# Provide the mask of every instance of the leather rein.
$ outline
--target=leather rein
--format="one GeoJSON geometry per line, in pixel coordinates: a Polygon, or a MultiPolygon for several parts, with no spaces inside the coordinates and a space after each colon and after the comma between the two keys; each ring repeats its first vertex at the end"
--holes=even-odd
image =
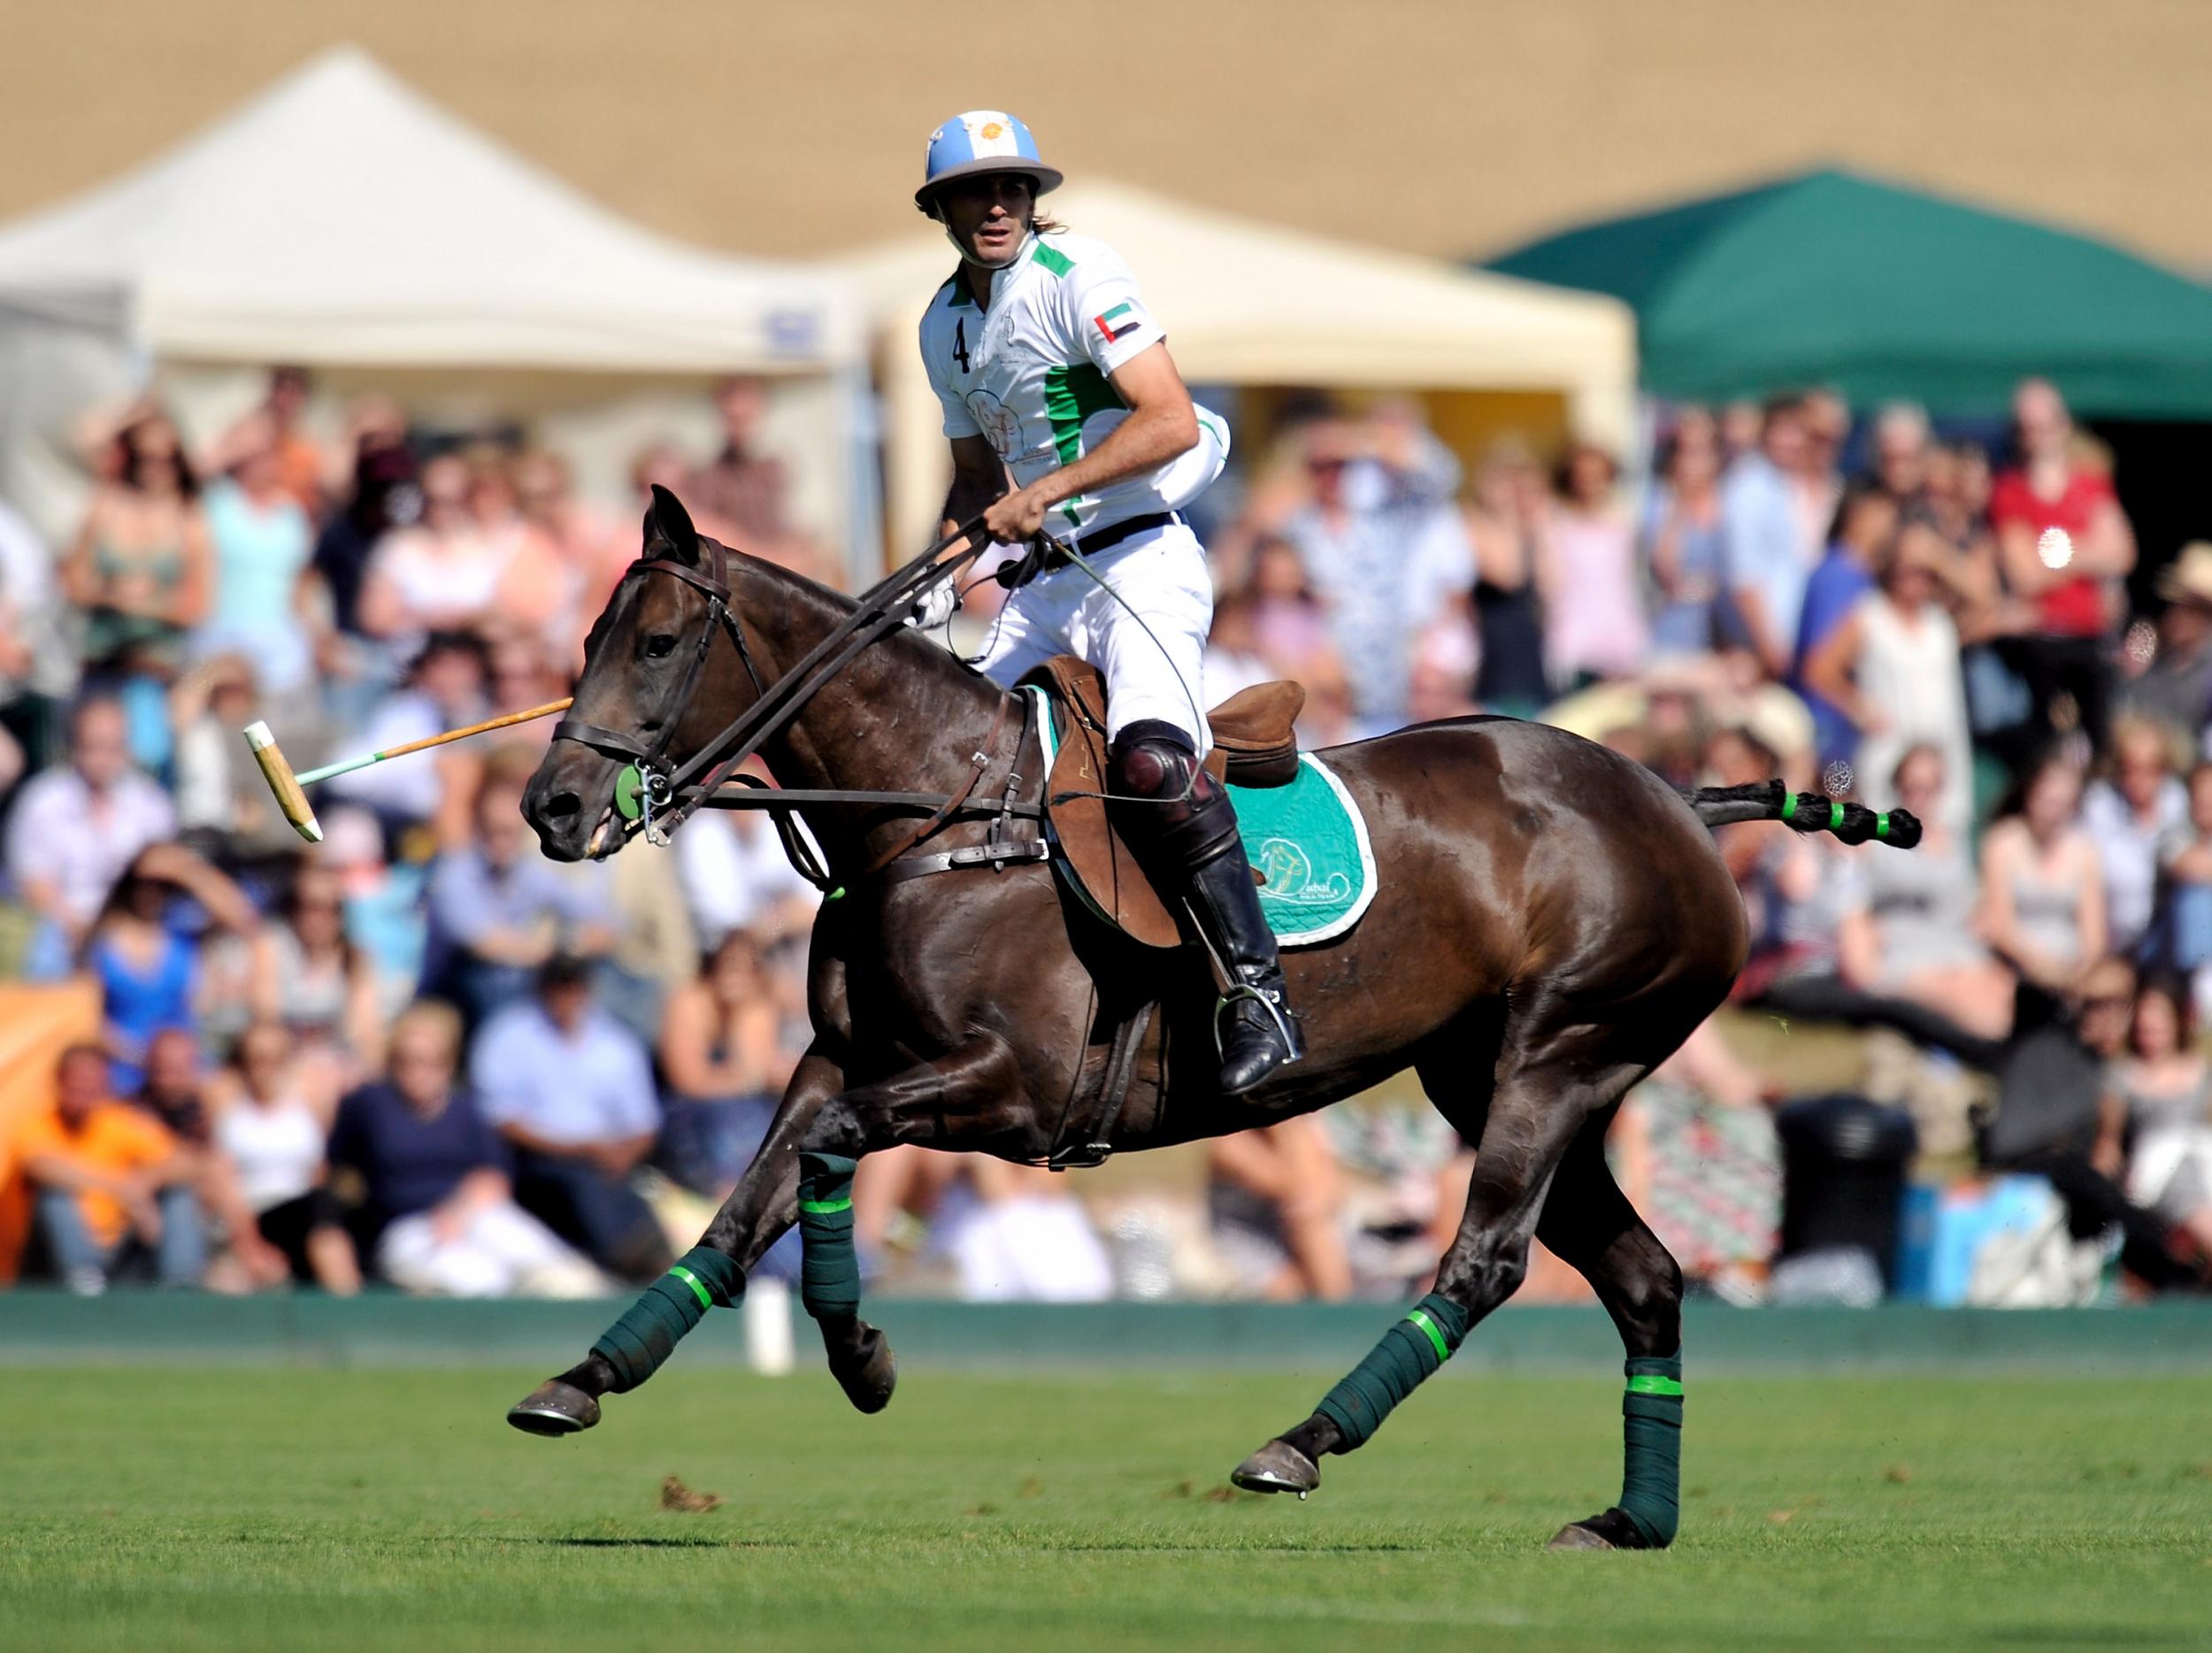
{"type": "MultiPolygon", "coordinates": [[[[1021,777],[1010,772],[1003,795],[995,802],[974,803],[1015,697],[1002,691],[990,729],[963,785],[950,795],[852,789],[789,789],[767,787],[733,772],[792,721],[818,693],[865,649],[903,626],[914,602],[932,586],[972,565],[987,546],[979,518],[957,528],[856,599],[856,607],[783,675],[764,683],[732,604],[727,548],[703,535],[698,543],[711,557],[711,570],[667,556],[637,561],[622,582],[664,573],[694,588],[707,599],[707,611],[681,676],[668,698],[651,742],[570,715],[554,727],[553,740],[570,740],[634,764],[640,777],[641,816],[622,825],[622,842],[639,831],[660,844],[699,807],[764,809],[772,812],[787,855],[801,875],[827,892],[838,882],[798,831],[791,812],[811,804],[850,804],[923,813],[927,819],[866,865],[858,877],[905,875],[1046,859],[1044,841],[1001,842],[1002,826],[1013,818],[1042,819],[1044,805],[1014,801],[1021,777]],[[664,761],[676,728],[687,714],[718,632],[731,638],[755,691],[754,703],[684,762],[670,769],[664,761]],[[994,817],[991,842],[887,868],[949,821],[978,814],[994,817]],[[939,561],[943,552],[964,539],[964,549],[939,561]],[[733,793],[722,790],[734,778],[741,783],[733,793]]],[[[1026,710],[1019,739],[1028,736],[1026,710]]]]}

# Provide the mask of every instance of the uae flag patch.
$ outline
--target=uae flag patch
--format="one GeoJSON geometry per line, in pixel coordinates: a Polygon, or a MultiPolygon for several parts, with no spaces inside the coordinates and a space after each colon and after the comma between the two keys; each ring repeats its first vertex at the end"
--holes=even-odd
{"type": "Polygon", "coordinates": [[[1133,302],[1125,302],[1094,318],[1094,324],[1107,342],[1116,342],[1137,329],[1141,321],[1141,317],[1133,302]]]}

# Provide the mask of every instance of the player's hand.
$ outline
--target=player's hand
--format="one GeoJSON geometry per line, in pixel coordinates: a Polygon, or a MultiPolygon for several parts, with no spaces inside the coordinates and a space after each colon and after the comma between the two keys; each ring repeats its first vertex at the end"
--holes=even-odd
{"type": "Polygon", "coordinates": [[[908,624],[925,631],[933,631],[945,626],[960,605],[959,595],[953,579],[946,578],[936,581],[913,605],[908,624]]]}
{"type": "Polygon", "coordinates": [[[1051,504],[1033,488],[1022,488],[1002,496],[984,511],[983,528],[993,539],[1003,543],[1020,543],[1033,539],[1041,529],[1051,504]]]}

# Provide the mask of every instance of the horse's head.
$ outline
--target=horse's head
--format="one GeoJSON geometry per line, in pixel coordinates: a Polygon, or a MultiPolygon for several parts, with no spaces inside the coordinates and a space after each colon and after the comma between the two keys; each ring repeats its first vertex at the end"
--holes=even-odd
{"type": "Polygon", "coordinates": [[[754,688],[721,627],[713,623],[709,593],[674,572],[646,573],[645,565],[658,561],[695,571],[711,582],[718,564],[734,573],[737,562],[700,534],[680,501],[657,485],[644,518],[641,560],[618,588],[588,637],[584,671],[562,728],[526,790],[522,811],[549,858],[574,862],[620,841],[614,802],[617,780],[633,757],[591,742],[595,730],[663,753],[663,767],[672,767],[689,758],[750,703],[754,688]]]}

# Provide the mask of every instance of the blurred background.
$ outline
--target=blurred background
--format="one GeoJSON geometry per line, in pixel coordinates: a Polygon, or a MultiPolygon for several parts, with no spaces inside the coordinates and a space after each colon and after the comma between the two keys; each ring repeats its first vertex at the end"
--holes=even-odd
{"type": "MultiPolygon", "coordinates": [[[[913,8],[514,5],[119,4],[12,17],[0,112],[0,1278],[53,1288],[588,1295],[664,1268],[749,1160],[806,1035],[802,970],[814,898],[757,814],[700,815],[670,847],[577,867],[542,862],[517,811],[548,726],[349,776],[318,794],[328,841],[307,854],[277,817],[237,731],[266,717],[300,767],[565,695],[656,482],[727,542],[853,589],[930,539],[949,470],[912,330],[952,255],[910,205],[926,133],[957,109],[1012,104],[1070,179],[1053,211],[1129,260],[1195,393],[1236,431],[1231,473],[1198,504],[1217,589],[1207,695],[1296,677],[1314,748],[1479,709],[1560,722],[1690,786],[1768,778],[1919,814],[1929,836],[1910,856],[1747,826],[1722,833],[1756,937],[1738,997],[1628,1102],[1612,1142],[1624,1184],[1701,1291],[1732,1303],[2078,1304],[2202,1290],[2212,1250],[2212,1080],[2197,1033],[2212,997],[2212,204],[2192,162],[2212,144],[2199,77],[2143,71],[2212,56],[2212,14],[2193,4],[1695,5],[1119,7],[1110,20],[1041,14],[990,42],[913,8]]],[[[1408,1079],[1304,1121],[1067,1177],[905,1149],[870,1159],[856,1199],[870,1289],[983,1299],[1400,1297],[1420,1286],[1456,1221],[1471,1159],[1408,1079]]],[[[1540,1259],[1524,1297],[1579,1301],[1579,1279],[1540,1259]]]]}

